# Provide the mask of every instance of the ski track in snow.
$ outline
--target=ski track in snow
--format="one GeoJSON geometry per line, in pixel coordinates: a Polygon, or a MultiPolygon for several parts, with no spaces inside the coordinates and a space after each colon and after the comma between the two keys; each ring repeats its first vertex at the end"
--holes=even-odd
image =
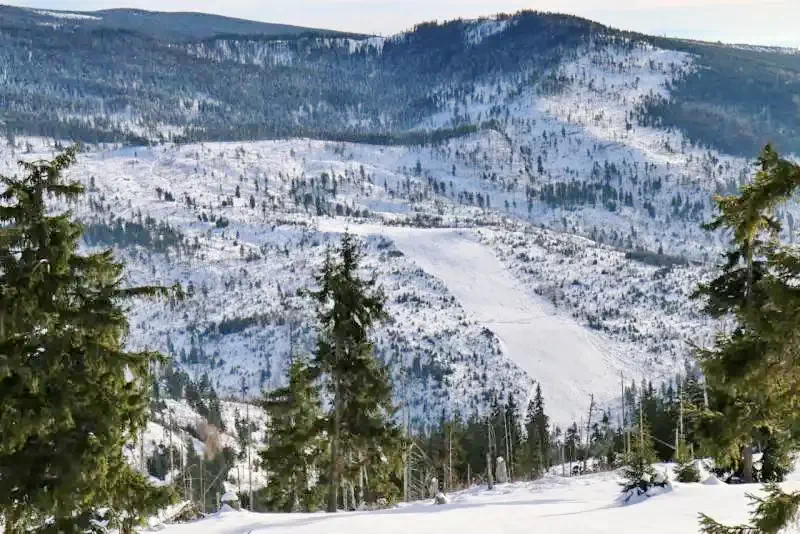
{"type": "MultiPolygon", "coordinates": [[[[566,424],[581,417],[589,403],[589,394],[594,393],[602,403],[615,400],[619,387],[619,371],[629,369],[629,363],[616,356],[610,343],[569,318],[556,315],[547,301],[538,296],[527,293],[489,248],[478,242],[472,231],[459,229],[419,229],[363,225],[349,227],[350,231],[357,234],[380,234],[392,239],[398,248],[413,260],[421,269],[443,281],[462,306],[500,339],[506,354],[535,380],[541,382],[544,394],[548,400],[548,412],[556,422],[566,424]]],[[[321,221],[324,230],[339,231],[345,229],[335,221],[321,221]]]]}

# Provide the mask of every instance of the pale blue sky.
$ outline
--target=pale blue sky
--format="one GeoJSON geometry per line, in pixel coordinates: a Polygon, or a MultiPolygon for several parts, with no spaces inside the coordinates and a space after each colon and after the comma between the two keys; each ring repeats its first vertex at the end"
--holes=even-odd
{"type": "Polygon", "coordinates": [[[573,13],[617,27],[646,33],[707,40],[800,47],[800,0],[505,0],[192,0],[10,0],[16,6],[70,10],[91,10],[115,7],[129,7],[166,11],[199,11],[268,22],[276,22],[368,33],[390,34],[406,29],[421,21],[462,17],[466,18],[492,14],[500,11],[511,12],[526,8],[573,13]]]}

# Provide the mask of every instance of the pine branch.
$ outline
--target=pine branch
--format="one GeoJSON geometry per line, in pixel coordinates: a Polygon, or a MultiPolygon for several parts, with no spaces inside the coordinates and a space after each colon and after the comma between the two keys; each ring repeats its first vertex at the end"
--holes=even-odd
{"type": "Polygon", "coordinates": [[[726,526],[717,522],[708,516],[701,513],[700,515],[700,529],[703,534],[761,534],[755,528],[743,525],[737,526],[726,526]]]}
{"type": "Polygon", "coordinates": [[[748,498],[755,504],[755,508],[751,513],[751,525],[725,526],[720,524],[705,514],[700,514],[701,531],[705,534],[778,534],[788,527],[800,520],[800,492],[788,494],[782,491],[778,485],[772,484],[765,487],[768,496],[761,498],[748,493],[748,498]]]}

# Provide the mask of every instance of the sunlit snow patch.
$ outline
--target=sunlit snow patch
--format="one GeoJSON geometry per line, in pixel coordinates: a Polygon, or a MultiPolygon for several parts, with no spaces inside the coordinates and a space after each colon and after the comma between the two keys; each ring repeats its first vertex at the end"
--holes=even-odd
{"type": "Polygon", "coordinates": [[[478,21],[471,25],[466,31],[466,42],[471,45],[477,45],[485,39],[491,36],[502,32],[506,30],[509,24],[510,20],[500,20],[488,19],[478,21]]]}
{"type": "Polygon", "coordinates": [[[90,15],[74,13],[42,10],[34,10],[34,13],[41,15],[50,17],[54,18],[58,18],[68,20],[102,20],[102,17],[99,17],[90,15]]]}

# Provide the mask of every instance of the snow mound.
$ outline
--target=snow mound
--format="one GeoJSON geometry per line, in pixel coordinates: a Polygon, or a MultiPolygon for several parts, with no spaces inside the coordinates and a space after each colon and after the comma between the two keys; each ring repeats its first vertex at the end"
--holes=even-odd
{"type": "Polygon", "coordinates": [[[662,486],[652,486],[646,492],[636,488],[623,493],[616,499],[619,504],[624,506],[636,504],[646,501],[651,498],[669,493],[673,491],[673,485],[668,481],[662,486]]]}
{"type": "Polygon", "coordinates": [[[233,513],[238,513],[238,510],[234,509],[234,508],[227,504],[223,504],[218,512],[218,515],[233,513]]]}

